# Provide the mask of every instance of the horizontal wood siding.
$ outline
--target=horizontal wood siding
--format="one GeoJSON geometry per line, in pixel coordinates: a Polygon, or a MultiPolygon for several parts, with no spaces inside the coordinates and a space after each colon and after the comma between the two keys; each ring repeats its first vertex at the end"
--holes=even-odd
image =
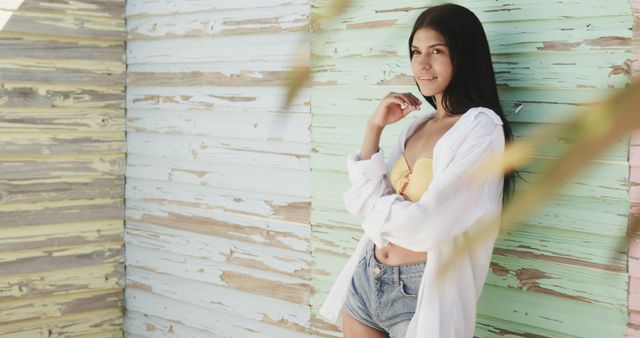
{"type": "MultiPolygon", "coordinates": [[[[618,142],[560,190],[557,196],[538,209],[515,230],[500,238],[497,242],[489,276],[479,304],[476,332],[477,337],[549,336],[616,337],[627,334],[627,301],[628,295],[627,250],[616,250],[626,239],[629,209],[629,140],[627,136],[618,142]]],[[[316,312],[362,233],[359,224],[345,210],[341,198],[348,185],[345,156],[360,149],[366,120],[389,91],[409,92],[422,97],[412,78],[407,43],[415,18],[427,7],[436,1],[353,1],[339,18],[313,25],[312,54],[313,58],[312,185],[313,262],[312,330],[319,337],[340,336],[340,332],[316,312]]],[[[534,132],[539,125],[559,123],[576,113],[576,107],[585,106],[629,83],[633,20],[629,1],[497,1],[455,1],[473,10],[483,23],[488,36],[503,108],[517,139],[534,132]]],[[[558,138],[552,145],[538,151],[535,162],[522,169],[522,176],[529,182],[554,158],[561,156],[572,142],[571,138],[558,138]]],[[[380,145],[388,152],[401,129],[429,109],[425,103],[423,110],[410,114],[407,119],[385,128],[380,145]]],[[[329,0],[318,0],[313,3],[312,16],[321,18],[329,0]]],[[[519,179],[518,188],[528,184],[519,179]]]]}
{"type": "Polygon", "coordinates": [[[123,336],[124,240],[125,98],[125,43],[124,0],[56,0],[52,1],[14,0],[0,3],[0,337],[39,337],[72,336],[118,337],[123,336]]]}
{"type": "Polygon", "coordinates": [[[283,1],[128,0],[127,5],[127,101],[126,234],[126,307],[125,332],[132,337],[188,336],[193,337],[307,337],[309,332],[310,258],[310,94],[305,88],[287,110],[281,106],[286,94],[285,75],[292,68],[294,57],[309,55],[309,3],[305,0],[283,1]]]}

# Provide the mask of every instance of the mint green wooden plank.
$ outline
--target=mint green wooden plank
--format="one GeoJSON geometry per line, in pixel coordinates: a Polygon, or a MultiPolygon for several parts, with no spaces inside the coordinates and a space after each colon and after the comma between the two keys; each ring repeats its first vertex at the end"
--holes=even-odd
{"type": "Polygon", "coordinates": [[[529,259],[494,254],[492,258],[491,268],[486,283],[491,285],[524,290],[573,299],[590,303],[591,302],[622,307],[627,307],[627,297],[628,275],[623,272],[615,272],[584,267],[545,260],[529,259]]]}
{"type": "MultiPolygon", "coordinates": [[[[366,123],[366,119],[362,117],[349,115],[314,115],[312,122],[314,130],[311,136],[318,152],[325,153],[320,150],[323,146],[332,153],[350,154],[359,151],[366,123]]],[[[535,156],[543,158],[554,158],[561,157],[573,144],[576,138],[569,135],[561,135],[547,145],[535,151],[535,156]]],[[[629,137],[621,137],[617,142],[604,152],[596,157],[596,161],[616,161],[622,164],[627,163],[629,142],[629,137]]],[[[511,127],[516,140],[525,136],[535,136],[543,126],[527,123],[511,123],[511,127]]],[[[404,124],[404,120],[395,125],[390,125],[382,134],[381,143],[388,153],[397,139],[398,127],[404,124]]],[[[420,111],[413,113],[412,119],[417,116],[423,115],[427,112],[420,111]]]]}
{"type": "MultiPolygon", "coordinates": [[[[559,123],[575,115],[580,107],[593,103],[613,93],[613,89],[607,88],[598,89],[590,88],[555,88],[551,89],[539,88],[517,88],[499,87],[499,93],[505,115],[510,122],[559,123]]],[[[420,115],[433,110],[421,96],[415,85],[410,84],[406,86],[354,86],[340,87],[340,95],[336,95],[336,87],[314,87],[313,94],[313,118],[323,115],[360,116],[362,125],[367,117],[371,115],[383,97],[390,92],[409,92],[423,100],[423,107],[421,111],[411,113],[407,118],[413,118],[414,114],[420,115]]],[[[357,142],[358,138],[351,138],[352,142],[357,142]]]]}
{"type": "MultiPolygon", "coordinates": [[[[628,199],[629,180],[628,175],[628,163],[591,162],[589,166],[582,168],[569,182],[558,187],[557,192],[564,195],[583,196],[591,196],[606,199],[606,198],[624,200],[628,199]]],[[[535,182],[539,177],[545,168],[549,166],[552,160],[544,159],[535,159],[534,161],[524,166],[520,175],[530,183],[535,182]]],[[[516,190],[524,186],[524,183],[516,186],[516,190]]]]}
{"type": "MultiPolygon", "coordinates": [[[[527,224],[545,227],[610,236],[622,236],[627,229],[628,219],[629,202],[609,199],[604,200],[589,196],[571,196],[559,195],[549,201],[543,206],[527,217],[527,224]]],[[[315,208],[311,218],[315,222],[343,227],[347,224],[352,224],[356,227],[354,218],[345,211],[342,200],[342,191],[331,191],[327,189],[322,190],[322,185],[315,188],[313,204],[315,208]]]]}
{"type": "MultiPolygon", "coordinates": [[[[627,288],[628,278],[625,272],[615,272],[556,262],[551,260],[527,259],[516,257],[511,257],[495,254],[487,281],[487,285],[515,289],[557,297],[561,297],[587,303],[598,303],[603,305],[621,308],[625,308],[627,303],[627,288]]],[[[352,249],[350,244],[348,250],[339,254],[326,253],[316,249],[313,253],[313,258],[316,263],[313,270],[313,285],[317,292],[321,290],[328,291],[340,270],[335,268],[344,266],[352,249]]]]}
{"type": "MultiPolygon", "coordinates": [[[[358,29],[370,26],[386,26],[408,24],[412,24],[416,17],[428,6],[446,2],[452,2],[460,4],[472,10],[483,23],[498,21],[519,21],[552,19],[563,20],[576,17],[595,17],[625,15],[629,15],[631,10],[628,0],[619,0],[596,2],[589,0],[579,0],[558,2],[553,0],[544,0],[540,1],[530,0],[507,1],[503,0],[470,0],[462,1],[434,0],[430,1],[410,0],[399,3],[383,0],[353,0],[345,9],[338,19],[326,22],[313,28],[315,31],[331,29],[358,29]]],[[[326,8],[330,0],[313,1],[312,14],[321,14],[326,8]]]]}
{"type": "MultiPolygon", "coordinates": [[[[627,250],[624,244],[624,236],[605,236],[521,223],[516,230],[512,230],[498,238],[494,254],[508,255],[525,259],[534,259],[599,270],[615,272],[617,273],[626,271],[627,250]],[[618,252],[618,248],[621,244],[624,249],[618,252]]],[[[323,251],[333,250],[338,254],[350,254],[353,250],[349,245],[341,242],[340,235],[349,238],[351,234],[357,234],[359,230],[353,230],[350,234],[346,232],[331,232],[327,230],[319,231],[321,226],[316,224],[314,228],[314,247],[322,248],[316,241],[323,242],[335,242],[337,247],[324,246],[323,251]]],[[[316,266],[321,263],[316,262],[316,266]]]]}
{"type": "MultiPolygon", "coordinates": [[[[492,55],[497,85],[513,87],[566,88],[588,87],[593,88],[622,88],[630,81],[623,73],[616,74],[612,72],[616,67],[622,67],[625,61],[633,56],[630,52],[607,52],[603,51],[586,53],[560,53],[543,51],[533,54],[514,54],[492,55]]],[[[387,57],[369,56],[354,56],[339,58],[316,58],[312,64],[313,80],[312,86],[368,85],[373,86],[396,84],[415,85],[408,57],[404,56],[391,56],[387,57]]]]}
{"type": "Polygon", "coordinates": [[[579,109],[604,98],[612,94],[614,89],[606,88],[567,88],[559,89],[527,88],[514,88],[500,87],[499,94],[503,109],[508,120],[514,122],[551,123],[553,122],[560,123],[576,115],[579,109]]]}
{"type": "Polygon", "coordinates": [[[525,258],[533,258],[547,260],[597,269],[618,272],[626,271],[627,263],[627,253],[625,236],[605,236],[526,224],[522,223],[521,225],[498,238],[494,254],[510,255],[525,258]]]}
{"type": "Polygon", "coordinates": [[[481,338],[499,338],[544,337],[552,337],[577,338],[578,336],[545,329],[547,328],[533,326],[526,323],[520,323],[504,320],[480,314],[477,315],[476,328],[474,335],[474,337],[481,338]]]}
{"type": "MultiPolygon", "coordinates": [[[[541,328],[545,331],[553,330],[559,332],[564,336],[593,337],[620,337],[626,332],[627,312],[626,306],[622,307],[603,306],[596,304],[591,304],[562,297],[543,295],[539,293],[527,292],[519,290],[485,285],[478,306],[478,315],[483,316],[489,316],[527,325],[533,328],[541,328]]],[[[532,334],[543,334],[535,332],[528,332],[532,334]]]]}
{"type": "MultiPolygon", "coordinates": [[[[609,199],[628,200],[628,194],[629,182],[628,175],[628,166],[627,162],[620,163],[612,162],[592,162],[588,167],[584,168],[574,177],[567,183],[558,188],[557,192],[562,195],[571,196],[591,196],[604,199],[609,199]]],[[[335,177],[332,177],[330,181],[321,180],[312,182],[312,190],[319,185],[317,183],[327,184],[327,182],[346,182],[345,174],[339,174],[345,171],[345,159],[346,155],[328,155],[318,154],[311,157],[311,166],[316,170],[328,170],[335,171],[335,177]]],[[[516,189],[524,188],[536,180],[544,168],[549,165],[552,160],[540,158],[521,168],[521,176],[528,182],[518,181],[523,183],[516,185],[516,189]]]]}
{"type": "MultiPolygon", "coordinates": [[[[491,52],[497,54],[520,53],[531,53],[543,50],[569,52],[575,51],[579,52],[605,50],[627,51],[631,49],[631,36],[630,23],[627,16],[580,18],[518,21],[490,22],[484,24],[484,28],[489,40],[491,52]]],[[[313,40],[312,53],[319,57],[376,56],[388,56],[393,55],[408,56],[407,40],[413,27],[413,24],[358,29],[321,31],[314,35],[313,40]],[[375,40],[363,38],[365,36],[376,36],[375,40]]]]}

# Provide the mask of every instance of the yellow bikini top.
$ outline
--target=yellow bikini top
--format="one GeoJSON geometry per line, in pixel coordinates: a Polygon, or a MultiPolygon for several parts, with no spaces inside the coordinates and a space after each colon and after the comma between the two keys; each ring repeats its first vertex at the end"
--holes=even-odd
{"type": "Polygon", "coordinates": [[[414,164],[413,170],[410,169],[407,161],[403,153],[393,166],[391,173],[390,180],[394,189],[397,194],[402,194],[409,200],[416,203],[427,189],[433,175],[432,170],[432,158],[428,157],[419,158],[414,164]]]}

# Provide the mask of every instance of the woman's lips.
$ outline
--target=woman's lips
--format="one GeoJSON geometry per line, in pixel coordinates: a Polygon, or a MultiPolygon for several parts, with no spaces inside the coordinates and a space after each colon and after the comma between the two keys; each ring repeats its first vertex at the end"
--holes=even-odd
{"type": "Polygon", "coordinates": [[[422,82],[431,82],[437,79],[437,77],[435,76],[430,76],[426,77],[419,77],[418,80],[422,82]]]}

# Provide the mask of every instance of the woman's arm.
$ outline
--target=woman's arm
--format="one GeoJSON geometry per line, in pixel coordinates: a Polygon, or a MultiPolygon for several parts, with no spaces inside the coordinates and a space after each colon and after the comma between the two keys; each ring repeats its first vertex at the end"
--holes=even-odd
{"type": "MultiPolygon", "coordinates": [[[[391,165],[396,161],[402,151],[403,143],[394,145],[389,161],[385,163],[383,150],[379,146],[380,137],[385,125],[397,122],[407,116],[411,111],[416,110],[421,103],[412,93],[401,93],[390,92],[382,100],[366,124],[364,140],[359,154],[347,156],[347,166],[351,188],[344,193],[343,198],[346,209],[361,222],[371,209],[376,198],[394,192],[386,173],[391,170],[391,165]]],[[[406,128],[400,136],[401,140],[406,128]]]]}
{"type": "Polygon", "coordinates": [[[418,202],[407,201],[394,194],[385,196],[381,195],[373,201],[367,201],[371,206],[362,224],[365,233],[379,246],[385,246],[389,241],[414,251],[428,251],[436,247],[441,243],[461,234],[472,226],[483,216],[495,216],[500,213],[502,196],[495,191],[502,192],[503,176],[499,174],[493,175],[490,179],[472,181],[471,177],[479,164],[490,156],[504,151],[504,136],[502,126],[489,119],[476,119],[475,123],[445,171],[434,178],[426,191],[418,202]]]}
{"type": "Polygon", "coordinates": [[[343,200],[346,210],[360,221],[363,221],[373,207],[373,203],[380,197],[393,193],[393,189],[389,179],[388,174],[392,165],[399,157],[401,153],[401,146],[402,133],[390,154],[389,160],[385,162],[384,150],[379,147],[379,141],[383,128],[368,124],[360,154],[352,154],[347,156],[347,170],[350,183],[350,187],[343,195],[343,200]]]}
{"type": "Polygon", "coordinates": [[[378,152],[379,148],[379,143],[384,127],[374,122],[370,119],[367,123],[365,130],[364,138],[359,156],[359,160],[368,160],[373,154],[378,152]]]}

